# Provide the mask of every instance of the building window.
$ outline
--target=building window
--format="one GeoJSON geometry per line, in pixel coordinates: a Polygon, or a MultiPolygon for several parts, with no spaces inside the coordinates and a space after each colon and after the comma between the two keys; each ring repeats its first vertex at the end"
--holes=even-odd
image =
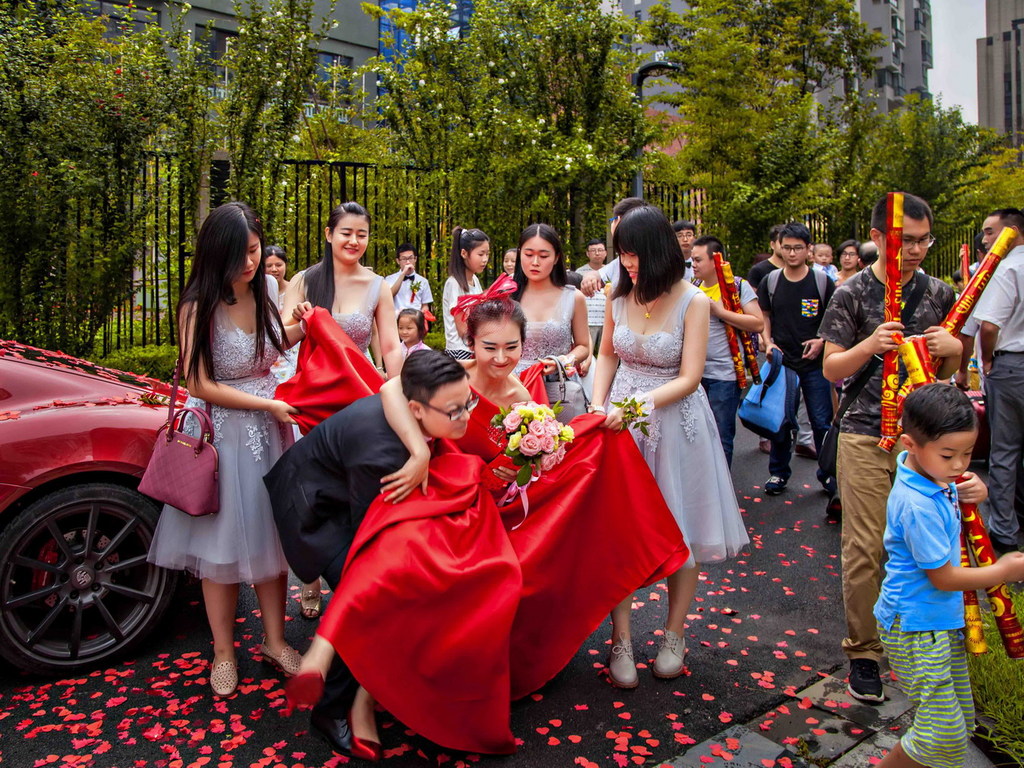
{"type": "Polygon", "coordinates": [[[196,25],[196,39],[205,42],[207,65],[215,75],[216,81],[211,90],[214,99],[223,99],[227,97],[227,91],[233,76],[229,68],[222,63],[231,46],[238,35],[234,32],[213,28],[209,28],[203,25],[196,25]]]}
{"type": "Polygon", "coordinates": [[[84,0],[83,5],[84,10],[89,14],[102,20],[107,30],[104,36],[109,37],[118,35],[127,30],[137,33],[142,32],[151,25],[160,26],[160,11],[106,0],[84,0]]]}
{"type": "Polygon", "coordinates": [[[897,13],[893,13],[891,16],[891,36],[894,41],[902,42],[905,38],[904,29],[904,21],[902,16],[897,13]]]}
{"type": "Polygon", "coordinates": [[[933,65],[933,48],[930,40],[922,38],[921,43],[921,47],[922,63],[925,68],[931,68],[933,65]]]}

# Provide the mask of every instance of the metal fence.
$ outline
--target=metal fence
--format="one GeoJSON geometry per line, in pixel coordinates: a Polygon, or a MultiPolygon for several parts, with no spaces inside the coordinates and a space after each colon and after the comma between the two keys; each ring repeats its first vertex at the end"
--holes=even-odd
{"type": "MultiPolygon", "coordinates": [[[[446,276],[451,212],[429,184],[425,172],[410,168],[376,166],[363,163],[307,160],[283,160],[275,189],[264,189],[260,201],[252,201],[267,223],[267,243],[285,247],[289,263],[289,274],[308,267],[322,258],[324,245],[323,231],[332,207],[345,200],[355,200],[366,206],[374,220],[365,263],[380,274],[389,274],[393,269],[396,245],[411,242],[421,256],[419,270],[438,288],[446,276]]],[[[129,346],[173,344],[176,340],[174,309],[185,281],[191,255],[191,212],[185,210],[178,164],[173,155],[150,154],[140,170],[142,194],[148,207],[145,223],[145,247],[138,253],[131,297],[118,306],[103,327],[98,340],[103,355],[129,346]]],[[[671,220],[693,220],[701,232],[707,219],[707,196],[703,190],[649,181],[644,186],[644,197],[660,207],[671,220]]],[[[960,244],[974,237],[970,230],[937,231],[938,241],[925,265],[931,274],[946,278],[960,265],[960,244]]],[[[211,172],[210,202],[214,205],[225,199],[225,184],[230,167],[218,160],[211,172]]],[[[804,217],[815,241],[829,242],[828,222],[820,216],[804,217]]],[[[607,210],[630,192],[628,179],[607,189],[607,210]]],[[[500,268],[500,258],[494,258],[485,277],[492,279],[500,268]]],[[[605,231],[606,220],[592,222],[589,230],[605,231]]],[[[566,233],[568,221],[551,220],[552,225],[566,233]]],[[[519,229],[531,222],[525,212],[520,217],[519,229]]],[[[734,254],[736,258],[746,260],[754,254],[734,254]]]]}

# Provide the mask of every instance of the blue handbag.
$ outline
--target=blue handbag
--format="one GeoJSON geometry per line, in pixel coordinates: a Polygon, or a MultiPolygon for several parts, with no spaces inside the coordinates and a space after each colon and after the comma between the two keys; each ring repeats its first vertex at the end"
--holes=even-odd
{"type": "Polygon", "coordinates": [[[782,365],[783,354],[777,349],[768,357],[762,373],[762,383],[753,385],[747,392],[739,407],[738,414],[741,423],[748,429],[764,438],[771,439],[781,438],[786,432],[796,429],[796,409],[799,381],[796,373],[782,365]]]}

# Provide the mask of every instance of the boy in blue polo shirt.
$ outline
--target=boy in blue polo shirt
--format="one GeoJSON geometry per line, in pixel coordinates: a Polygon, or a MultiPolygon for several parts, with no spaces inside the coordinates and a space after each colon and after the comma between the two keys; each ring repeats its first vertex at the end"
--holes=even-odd
{"type": "Polygon", "coordinates": [[[905,399],[902,422],[904,452],[898,457],[896,481],[888,498],[884,545],[889,557],[879,598],[873,609],[890,664],[904,690],[917,707],[914,722],[893,750],[878,765],[882,766],[927,766],[931,768],[960,768],[964,763],[969,732],[974,728],[974,708],[962,635],[964,624],[963,591],[986,588],[1001,582],[1024,580],[1024,552],[1007,554],[991,567],[960,568],[960,518],[957,504],[956,481],[967,469],[978,431],[974,410],[966,395],[951,385],[935,382],[914,391],[905,399]]]}

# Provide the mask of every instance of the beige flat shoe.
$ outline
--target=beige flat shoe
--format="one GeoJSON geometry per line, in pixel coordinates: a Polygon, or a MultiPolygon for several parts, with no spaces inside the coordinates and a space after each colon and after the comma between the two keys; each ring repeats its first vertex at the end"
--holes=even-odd
{"type": "Polygon", "coordinates": [[[301,665],[302,657],[295,649],[290,646],[286,645],[279,655],[274,655],[266,644],[261,644],[260,651],[264,662],[269,664],[275,667],[284,674],[289,677],[298,674],[301,665]]]}
{"type": "Polygon", "coordinates": [[[685,639],[681,636],[671,631],[665,630],[653,667],[653,675],[660,679],[673,679],[682,675],[685,667],[685,658],[687,651],[685,639]]]}
{"type": "Polygon", "coordinates": [[[210,675],[210,685],[214,695],[224,698],[234,695],[237,689],[238,683],[238,677],[237,664],[232,661],[222,661],[212,667],[210,675]]]}
{"type": "Polygon", "coordinates": [[[608,664],[609,680],[614,687],[629,689],[635,688],[640,684],[634,658],[631,641],[626,640],[624,633],[619,638],[619,642],[613,645],[611,650],[608,664]]]}

